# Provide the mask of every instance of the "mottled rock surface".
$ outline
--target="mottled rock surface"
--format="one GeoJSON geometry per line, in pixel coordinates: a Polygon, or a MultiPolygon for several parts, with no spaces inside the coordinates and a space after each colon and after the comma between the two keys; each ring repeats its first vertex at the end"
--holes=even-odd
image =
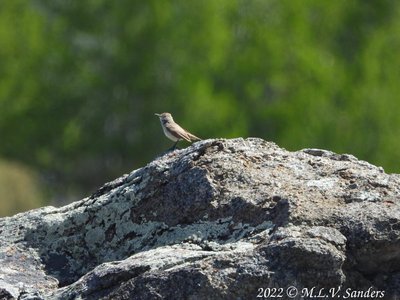
{"type": "Polygon", "coordinates": [[[295,152],[289,152],[272,143],[253,138],[226,140],[207,140],[195,143],[189,148],[168,153],[154,160],[146,166],[105,185],[91,196],[61,208],[47,207],[0,219],[0,299],[256,299],[258,295],[266,298],[273,289],[285,300],[290,286],[296,288],[299,294],[291,294],[292,299],[312,298],[303,291],[334,288],[339,290],[343,297],[346,291],[383,291],[384,299],[400,299],[400,175],[384,173],[383,169],[349,155],[342,155],[319,149],[307,149],[295,152]]]}

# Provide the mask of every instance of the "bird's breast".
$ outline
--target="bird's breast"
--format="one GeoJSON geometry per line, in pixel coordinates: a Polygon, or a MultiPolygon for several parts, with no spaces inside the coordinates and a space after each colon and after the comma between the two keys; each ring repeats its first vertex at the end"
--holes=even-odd
{"type": "Polygon", "coordinates": [[[166,137],[175,142],[179,140],[180,140],[180,139],[170,133],[168,129],[167,130],[165,126],[161,126],[163,127],[164,135],[165,133],[166,137]]]}

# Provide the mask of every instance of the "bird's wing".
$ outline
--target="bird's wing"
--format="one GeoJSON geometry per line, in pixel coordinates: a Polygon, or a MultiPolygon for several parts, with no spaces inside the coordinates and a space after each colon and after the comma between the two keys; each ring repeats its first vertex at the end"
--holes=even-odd
{"type": "Polygon", "coordinates": [[[191,138],[190,137],[184,129],[177,124],[176,123],[173,125],[169,124],[165,124],[165,126],[169,131],[169,132],[177,138],[187,140],[185,141],[191,142],[191,138]]]}
{"type": "Polygon", "coordinates": [[[202,140],[200,138],[196,136],[185,130],[186,134],[188,135],[191,140],[202,140]]]}

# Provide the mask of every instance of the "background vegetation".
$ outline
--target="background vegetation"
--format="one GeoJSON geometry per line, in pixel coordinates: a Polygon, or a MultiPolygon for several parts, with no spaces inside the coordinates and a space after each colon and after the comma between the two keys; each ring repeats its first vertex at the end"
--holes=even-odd
{"type": "Polygon", "coordinates": [[[163,135],[154,112],[171,111],[178,122],[203,138],[216,137],[258,136],[291,150],[316,147],[354,154],[360,158],[382,166],[389,172],[398,172],[400,164],[400,100],[400,2],[389,0],[370,1],[356,0],[321,1],[317,0],[209,0],[195,1],[173,0],[121,0],[117,1],[99,0],[78,1],[50,0],[0,1],[0,154],[0,214],[5,215],[49,202],[58,204],[83,197],[105,182],[144,165],[172,144],[163,135]]]}

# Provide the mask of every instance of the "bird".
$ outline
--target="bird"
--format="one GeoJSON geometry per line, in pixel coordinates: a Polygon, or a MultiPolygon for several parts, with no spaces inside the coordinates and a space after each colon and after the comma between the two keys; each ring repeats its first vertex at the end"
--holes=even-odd
{"type": "Polygon", "coordinates": [[[175,143],[171,148],[171,149],[175,149],[177,144],[180,140],[185,140],[189,142],[191,142],[197,140],[201,140],[200,138],[192,134],[186,130],[182,128],[179,124],[175,123],[171,114],[167,112],[165,112],[160,114],[156,113],[154,114],[159,117],[163,131],[166,137],[175,142],[175,143]]]}

